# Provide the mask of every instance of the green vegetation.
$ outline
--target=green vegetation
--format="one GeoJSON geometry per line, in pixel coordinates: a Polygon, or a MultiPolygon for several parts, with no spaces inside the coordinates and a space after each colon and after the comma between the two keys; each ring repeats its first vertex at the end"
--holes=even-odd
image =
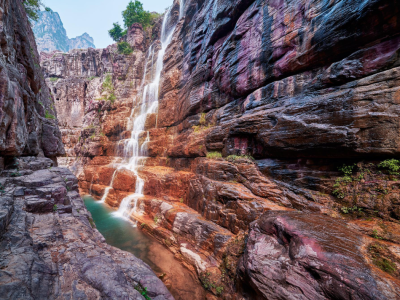
{"type": "Polygon", "coordinates": [[[124,34],[123,31],[124,31],[122,27],[118,24],[120,23],[113,23],[113,28],[109,30],[109,34],[112,39],[117,42],[122,38],[124,34]]]}
{"type": "Polygon", "coordinates": [[[375,229],[374,228],[372,236],[373,238],[382,240],[383,238],[380,236],[379,235],[377,230],[375,229]]]}
{"type": "Polygon", "coordinates": [[[143,287],[140,283],[134,288],[147,300],[151,300],[152,299],[148,296],[148,292],[146,287],[143,287]]]}
{"type": "Polygon", "coordinates": [[[10,176],[13,177],[18,177],[22,176],[19,172],[18,170],[12,173],[11,174],[10,176]]]}
{"type": "Polygon", "coordinates": [[[139,23],[145,28],[150,26],[157,17],[160,15],[156,13],[151,13],[143,9],[143,5],[140,1],[136,0],[134,1],[130,1],[126,9],[122,13],[124,24],[124,28],[118,23],[113,23],[113,28],[109,30],[109,34],[112,39],[116,42],[120,41],[121,38],[127,34],[127,29],[131,27],[135,23],[139,23]]]}
{"type": "Polygon", "coordinates": [[[37,21],[39,17],[38,12],[39,12],[41,7],[45,7],[43,8],[47,11],[51,11],[51,9],[47,7],[44,6],[41,0],[23,0],[23,4],[28,17],[30,21],[37,21]]]}
{"type": "Polygon", "coordinates": [[[205,273],[200,274],[200,280],[203,286],[206,290],[212,290],[214,289],[216,294],[219,295],[221,295],[224,289],[224,287],[223,286],[219,286],[216,281],[215,281],[210,278],[211,274],[212,273],[207,272],[205,273]]]}
{"type": "Polygon", "coordinates": [[[92,81],[94,79],[98,77],[96,76],[92,76],[87,78],[88,81],[92,81]]]}
{"type": "Polygon", "coordinates": [[[211,159],[215,159],[222,158],[222,154],[219,152],[208,152],[206,156],[207,158],[211,159]]]}
{"type": "Polygon", "coordinates": [[[201,113],[200,116],[199,121],[199,125],[192,126],[193,131],[196,133],[198,133],[211,128],[214,127],[214,124],[207,124],[206,115],[206,113],[201,113]]]}
{"type": "Polygon", "coordinates": [[[133,48],[129,45],[130,44],[124,41],[120,42],[119,41],[117,45],[118,47],[118,52],[121,54],[128,55],[132,53],[133,52],[133,48]]]}
{"type": "Polygon", "coordinates": [[[390,160],[386,160],[380,163],[378,166],[380,168],[388,169],[389,174],[394,175],[400,175],[400,173],[398,172],[400,169],[399,161],[395,159],[388,159],[390,160]]]}
{"type": "Polygon", "coordinates": [[[18,177],[22,176],[19,172],[19,163],[17,159],[15,157],[14,160],[13,167],[17,170],[10,174],[12,175],[9,176],[14,177],[18,177]]]}
{"type": "Polygon", "coordinates": [[[201,113],[200,119],[199,120],[199,124],[203,126],[207,125],[206,124],[206,115],[205,113],[201,113]]]}
{"type": "Polygon", "coordinates": [[[192,126],[192,128],[194,131],[196,133],[203,132],[201,131],[206,130],[213,127],[213,125],[210,125],[210,124],[206,126],[200,126],[202,125],[196,126],[192,126]]]}
{"type": "Polygon", "coordinates": [[[3,194],[5,193],[4,187],[0,182],[0,193],[3,194]]]}
{"type": "Polygon", "coordinates": [[[346,206],[342,207],[341,206],[341,210],[344,214],[348,214],[354,212],[362,212],[362,208],[358,208],[357,206],[349,207],[344,207],[346,206]]]}
{"type": "Polygon", "coordinates": [[[159,218],[158,216],[154,216],[154,223],[157,224],[158,224],[159,218]]]}
{"type": "Polygon", "coordinates": [[[55,77],[51,77],[50,80],[51,82],[55,82],[58,81],[59,78],[55,77]]]}
{"type": "Polygon", "coordinates": [[[340,211],[345,214],[355,214],[359,217],[369,213],[378,214],[380,213],[380,207],[371,208],[364,211],[356,206],[369,201],[372,198],[380,200],[378,202],[392,192],[399,189],[399,185],[395,185],[390,182],[397,181],[400,174],[400,162],[395,159],[389,159],[378,163],[368,163],[360,162],[356,164],[343,165],[337,169],[343,174],[341,177],[337,177],[333,186],[332,194],[339,199],[343,199],[347,203],[349,207],[340,207],[340,211]]]}
{"type": "Polygon", "coordinates": [[[90,217],[88,217],[88,220],[92,228],[95,228],[96,227],[95,224],[94,220],[90,217]]]}
{"type": "Polygon", "coordinates": [[[394,273],[396,270],[396,265],[391,261],[385,258],[380,258],[374,261],[374,263],[381,269],[386,272],[390,274],[394,273]]]}
{"type": "Polygon", "coordinates": [[[254,158],[252,156],[248,155],[229,155],[226,159],[227,161],[234,162],[238,160],[243,160],[250,161],[250,162],[254,161],[254,158]]]}
{"type": "Polygon", "coordinates": [[[385,272],[395,276],[399,273],[396,265],[394,261],[393,260],[397,261],[398,263],[398,259],[392,255],[388,248],[384,244],[374,243],[369,246],[368,251],[372,258],[373,263],[379,268],[385,272]]]}
{"type": "Polygon", "coordinates": [[[115,90],[114,85],[112,81],[112,77],[109,73],[105,78],[103,82],[102,89],[102,91],[107,93],[108,95],[106,99],[104,100],[109,101],[113,104],[116,99],[116,97],[114,93],[115,90]]]}
{"type": "Polygon", "coordinates": [[[221,295],[223,291],[224,288],[222,286],[218,286],[215,288],[216,290],[217,295],[221,295]]]}
{"type": "Polygon", "coordinates": [[[56,212],[58,208],[56,204],[53,206],[53,211],[56,212]]]}
{"type": "Polygon", "coordinates": [[[50,112],[46,110],[45,113],[45,117],[46,119],[50,119],[54,120],[55,118],[55,116],[50,113],[50,112]]]}
{"type": "Polygon", "coordinates": [[[143,5],[140,1],[136,0],[134,1],[130,1],[125,11],[122,12],[125,27],[128,28],[132,26],[132,24],[136,23],[140,23],[143,27],[144,28],[150,26],[152,21],[155,16],[148,12],[143,9],[143,5]]]}

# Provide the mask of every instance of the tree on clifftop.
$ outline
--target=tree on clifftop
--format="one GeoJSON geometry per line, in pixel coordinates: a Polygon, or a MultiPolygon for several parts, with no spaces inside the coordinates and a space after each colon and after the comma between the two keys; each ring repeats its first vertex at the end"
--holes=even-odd
{"type": "Polygon", "coordinates": [[[113,28],[109,30],[109,34],[112,39],[117,42],[126,34],[128,29],[135,23],[139,23],[145,28],[151,25],[153,20],[159,16],[157,13],[151,13],[143,9],[143,4],[137,0],[133,1],[131,0],[128,5],[126,9],[122,13],[124,24],[125,30],[117,23],[113,23],[113,28]]]}
{"type": "Polygon", "coordinates": [[[110,37],[115,41],[118,42],[123,35],[124,35],[122,27],[118,24],[120,23],[113,23],[113,27],[109,32],[110,37]]]}
{"type": "Polygon", "coordinates": [[[143,9],[143,6],[141,2],[137,0],[134,1],[130,1],[125,11],[122,12],[125,27],[128,28],[134,23],[141,23],[144,28],[150,25],[151,19],[151,14],[143,9]]]}

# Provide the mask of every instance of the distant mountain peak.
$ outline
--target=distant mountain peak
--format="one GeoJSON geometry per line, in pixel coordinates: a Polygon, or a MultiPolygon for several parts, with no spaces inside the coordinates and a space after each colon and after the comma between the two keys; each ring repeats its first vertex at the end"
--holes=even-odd
{"type": "Polygon", "coordinates": [[[67,34],[60,17],[57,12],[49,11],[41,11],[39,14],[39,20],[33,24],[33,30],[36,40],[37,45],[39,52],[51,52],[55,50],[59,50],[65,52],[67,52],[73,49],[77,49],[96,48],[94,44],[94,40],[89,34],[85,32],[80,36],[70,39],[68,38],[67,34]]]}

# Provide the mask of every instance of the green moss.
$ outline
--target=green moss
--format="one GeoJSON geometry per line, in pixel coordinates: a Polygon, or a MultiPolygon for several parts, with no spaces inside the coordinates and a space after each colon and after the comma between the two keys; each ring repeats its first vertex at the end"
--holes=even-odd
{"type": "Polygon", "coordinates": [[[56,212],[58,208],[56,204],[53,206],[53,211],[56,212]]]}
{"type": "Polygon", "coordinates": [[[199,124],[204,126],[205,124],[206,126],[206,114],[204,113],[203,112],[200,116],[199,124]]]}
{"type": "Polygon", "coordinates": [[[234,162],[239,160],[254,161],[254,158],[252,156],[248,155],[229,155],[226,159],[227,161],[234,162]]]}
{"type": "Polygon", "coordinates": [[[59,78],[55,77],[51,77],[50,80],[52,82],[57,82],[59,78]]]}
{"type": "Polygon", "coordinates": [[[207,158],[210,159],[215,159],[222,158],[222,154],[219,152],[208,152],[206,155],[207,158]]]}
{"type": "Polygon", "coordinates": [[[398,270],[396,265],[392,258],[394,259],[393,255],[391,253],[388,249],[386,245],[377,243],[374,243],[369,246],[368,251],[372,258],[373,263],[379,268],[383,271],[395,276],[398,275],[398,270]]]}
{"type": "Polygon", "coordinates": [[[45,114],[45,118],[48,119],[52,119],[52,120],[56,119],[54,115],[53,115],[48,111],[46,109],[45,114]]]}

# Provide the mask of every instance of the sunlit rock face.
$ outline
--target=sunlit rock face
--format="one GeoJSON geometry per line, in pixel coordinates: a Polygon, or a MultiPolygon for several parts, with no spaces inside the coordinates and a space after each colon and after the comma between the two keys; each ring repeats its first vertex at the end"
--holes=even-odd
{"type": "MultiPolygon", "coordinates": [[[[146,142],[147,156],[141,159],[137,173],[144,180],[143,197],[133,200],[130,215],[147,232],[171,249],[182,262],[194,270],[211,293],[231,299],[360,299],[395,299],[399,297],[398,269],[400,193],[396,178],[366,176],[355,180],[367,189],[355,189],[347,196],[333,196],[335,180],[341,175],[337,168],[345,164],[364,166],[399,155],[398,99],[400,34],[399,5],[396,1],[268,1],[174,0],[166,27],[173,28],[178,20],[172,39],[163,58],[158,112],[147,116],[145,131],[139,135],[140,145],[146,142]],[[385,271],[376,253],[387,258],[389,267],[385,271]],[[354,270],[340,269],[340,256],[354,270]],[[357,285],[348,284],[359,276],[364,280],[357,285]],[[275,274],[267,267],[279,261],[275,274]],[[333,245],[328,249],[321,241],[325,238],[333,245]],[[180,3],[184,3],[183,16],[179,21],[180,3]],[[268,245],[270,252],[262,252],[268,245]]],[[[89,193],[116,208],[128,197],[132,197],[133,187],[138,180],[134,173],[116,169],[124,160],[124,142],[130,138],[132,126],[127,120],[141,109],[141,99],[136,97],[152,71],[148,48],[160,50],[160,20],[143,32],[137,24],[129,30],[127,40],[136,50],[129,56],[116,54],[115,45],[102,50],[52,54],[41,61],[58,106],[62,112],[63,138],[69,155],[62,161],[78,175],[81,193],[89,193]],[[111,74],[116,100],[110,101],[104,87],[107,72],[111,74]],[[76,122],[71,120],[77,106],[76,122]]]]}
{"type": "Polygon", "coordinates": [[[80,36],[70,39],[68,38],[67,33],[63,25],[61,18],[57,12],[49,11],[38,11],[39,20],[33,22],[33,30],[39,52],[51,52],[57,50],[65,52],[75,49],[79,49],[96,48],[93,39],[89,34],[85,33],[80,36]]]}

